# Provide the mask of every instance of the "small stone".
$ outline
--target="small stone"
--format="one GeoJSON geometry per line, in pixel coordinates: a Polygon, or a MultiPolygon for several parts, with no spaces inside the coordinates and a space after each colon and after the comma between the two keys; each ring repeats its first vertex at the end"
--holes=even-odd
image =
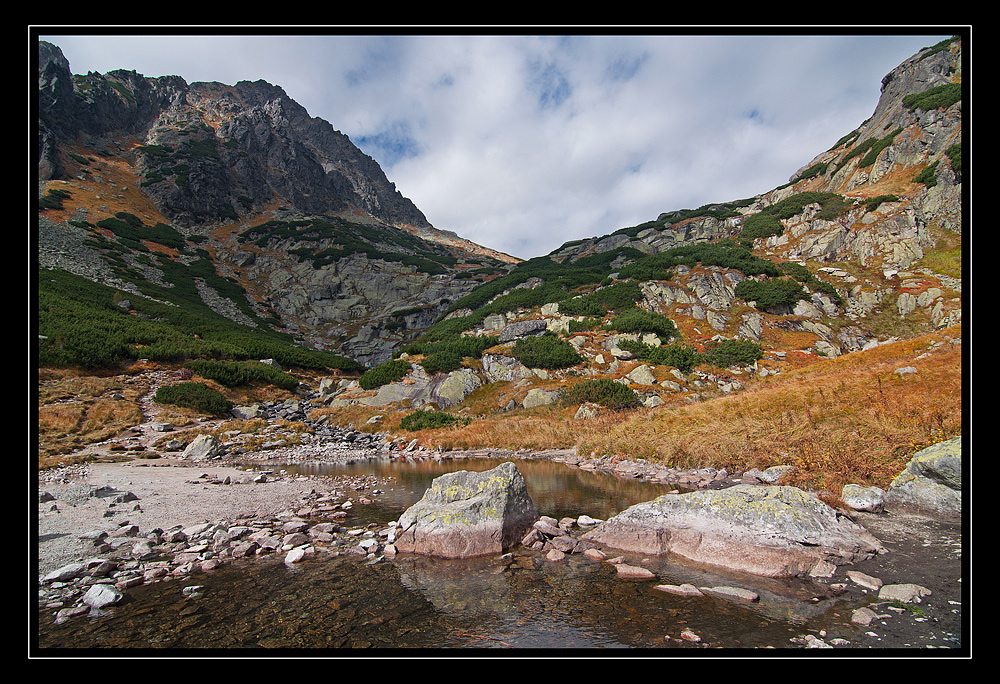
{"type": "Polygon", "coordinates": [[[566,555],[565,553],[557,549],[551,549],[546,555],[546,560],[555,562],[560,561],[564,559],[566,555]]]}
{"type": "Polygon", "coordinates": [[[882,586],[879,592],[879,599],[883,600],[898,601],[905,603],[921,603],[921,597],[932,594],[929,589],[915,584],[895,584],[882,586]]]}
{"type": "Polygon", "coordinates": [[[124,594],[114,586],[106,584],[95,584],[87,591],[82,600],[87,605],[99,609],[107,606],[116,604],[124,598],[124,594]]]}
{"type": "Polygon", "coordinates": [[[651,571],[645,568],[630,565],[623,562],[615,564],[617,576],[623,578],[630,578],[643,579],[654,578],[656,575],[651,571]]]}
{"type": "Polygon", "coordinates": [[[853,582],[865,588],[873,590],[879,590],[883,585],[882,580],[857,571],[848,571],[846,574],[853,582]]]}
{"type": "Polygon", "coordinates": [[[653,588],[668,593],[684,596],[702,596],[704,595],[698,588],[693,585],[685,583],[680,585],[658,585],[653,588]]]}
{"type": "Polygon", "coordinates": [[[744,601],[755,602],[759,600],[759,595],[752,591],[736,587],[721,586],[715,587],[701,587],[701,592],[719,596],[736,598],[744,601]]]}

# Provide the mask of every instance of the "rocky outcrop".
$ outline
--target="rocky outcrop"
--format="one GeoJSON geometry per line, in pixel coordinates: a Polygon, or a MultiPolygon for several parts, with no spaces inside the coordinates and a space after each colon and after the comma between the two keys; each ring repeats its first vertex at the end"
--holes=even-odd
{"type": "Polygon", "coordinates": [[[463,471],[448,473],[435,479],[420,501],[406,510],[399,518],[396,534],[396,549],[400,552],[451,558],[466,558],[502,552],[519,542],[539,516],[528,494],[524,480],[514,463],[508,462],[482,473],[463,471]]]}
{"type": "Polygon", "coordinates": [[[923,449],[915,454],[901,474],[892,480],[884,498],[886,506],[907,507],[947,515],[960,515],[962,511],[962,436],[923,449]]]}
{"type": "Polygon", "coordinates": [[[878,540],[863,528],[843,517],[816,497],[794,487],[738,485],[727,489],[663,495],[650,502],[635,505],[584,535],[583,539],[625,551],[657,555],[674,554],[695,562],[767,577],[805,576],[822,562],[839,565],[867,559],[883,550],[878,540]]]}

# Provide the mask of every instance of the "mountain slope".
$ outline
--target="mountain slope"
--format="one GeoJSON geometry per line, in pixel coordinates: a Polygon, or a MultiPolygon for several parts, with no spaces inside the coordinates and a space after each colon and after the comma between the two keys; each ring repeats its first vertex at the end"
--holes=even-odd
{"type": "MultiPolygon", "coordinates": [[[[961,322],[962,166],[962,43],[958,38],[922,51],[887,74],[874,116],[802,167],[786,185],[755,197],[688,210],[669,211],[646,223],[564,245],[550,254],[521,263],[429,226],[421,213],[393,187],[373,162],[324,121],[311,118],[278,87],[264,83],[188,84],[177,77],[145,78],[129,71],[73,77],[57,47],[39,45],[39,265],[61,268],[118,289],[115,299],[138,294],[167,301],[184,280],[187,306],[202,306],[244,329],[285,334],[305,348],[336,351],[373,366],[402,351],[408,355],[406,392],[389,372],[336,399],[343,404],[454,405],[478,387],[497,385],[498,409],[546,402],[585,378],[617,380],[649,406],[679,398],[690,400],[739,387],[747,377],[778,373],[800,364],[961,322]],[[544,329],[566,337],[519,343],[517,337],[544,329]]],[[[152,308],[136,295],[131,303],[139,315],[152,308]]]]}
{"type": "Polygon", "coordinates": [[[38,159],[40,206],[38,228],[39,266],[58,267],[128,293],[141,314],[144,300],[137,295],[169,300],[181,289],[198,288],[200,300],[183,299],[184,306],[203,306],[241,326],[290,334],[298,344],[321,350],[335,350],[364,364],[385,360],[396,345],[429,325],[449,302],[471,290],[479,279],[502,273],[515,259],[432,227],[417,207],[398,192],[376,163],[327,122],[310,116],[279,87],[259,81],[228,86],[217,83],[187,83],[178,77],[147,78],[127,70],[74,76],[58,47],[39,42],[38,159]]]}
{"type": "Polygon", "coordinates": [[[411,405],[460,403],[475,388],[495,384],[499,408],[535,405],[571,395],[581,380],[612,380],[628,386],[645,406],[701,399],[743,387],[749,379],[784,372],[800,365],[961,323],[963,203],[962,142],[962,42],[957,38],[925,49],[887,74],[874,116],[797,171],[786,185],[756,197],[664,213],[653,220],[599,237],[569,242],[546,256],[531,259],[459,300],[417,343],[404,347],[412,372],[408,391],[380,389],[378,395],[348,394],[338,401],[376,406],[405,396],[411,405]],[[421,369],[462,373],[464,391],[449,400],[421,369]],[[542,330],[563,335],[545,342],[525,342],[542,330]],[[455,358],[467,357],[461,370],[455,358]]]}

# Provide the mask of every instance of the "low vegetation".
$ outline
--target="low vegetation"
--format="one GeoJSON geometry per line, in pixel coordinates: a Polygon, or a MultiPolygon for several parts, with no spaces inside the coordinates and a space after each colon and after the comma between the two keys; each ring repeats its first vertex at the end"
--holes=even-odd
{"type": "Polygon", "coordinates": [[[625,384],[609,379],[597,379],[583,382],[575,385],[564,393],[562,400],[563,404],[575,406],[585,403],[595,403],[613,410],[620,410],[638,407],[641,403],[638,394],[625,384]]]}
{"type": "Polygon", "coordinates": [[[400,427],[406,431],[411,432],[428,429],[433,429],[456,425],[467,425],[472,419],[458,417],[450,414],[432,411],[417,411],[402,418],[400,422],[400,427]]]}
{"type": "Polygon", "coordinates": [[[740,391],[691,404],[682,397],[656,409],[633,408],[628,400],[628,387],[620,383],[583,381],[567,389],[559,405],[492,415],[421,436],[422,443],[434,447],[468,449],[488,447],[514,449],[576,448],[581,456],[612,456],[619,459],[642,458],[678,468],[726,467],[731,473],[785,463],[796,467],[793,483],[837,493],[846,482],[886,488],[916,451],[962,433],[962,381],[961,344],[948,344],[947,339],[962,336],[958,327],[832,359],[821,359],[797,369],[753,382],[740,391]],[[601,404],[602,397],[614,409],[591,420],[573,420],[577,399],[601,404]],[[903,366],[915,366],[917,373],[901,374],[894,371],[903,366]],[[626,399],[618,405],[613,397],[626,399]]]}
{"type": "Polygon", "coordinates": [[[359,380],[359,384],[362,389],[369,390],[377,389],[383,385],[398,381],[404,377],[409,372],[411,367],[408,361],[400,359],[396,359],[378,365],[365,371],[359,380]]]}
{"type": "MultiPolygon", "coordinates": [[[[755,239],[781,235],[784,229],[783,221],[802,213],[806,206],[815,203],[820,205],[815,218],[829,220],[833,220],[843,211],[853,205],[852,201],[836,193],[826,192],[803,192],[791,196],[775,204],[747,217],[742,226],[741,237],[745,239],[755,239]]],[[[848,154],[848,158],[861,151],[857,148],[848,154]]]]}
{"type": "Polygon", "coordinates": [[[362,368],[354,361],[332,353],[305,349],[294,344],[290,337],[265,326],[250,329],[213,312],[200,299],[191,280],[178,279],[179,286],[169,289],[149,284],[161,297],[154,299],[132,295],[60,270],[40,270],[37,290],[38,367],[66,368],[71,367],[93,370],[119,369],[140,359],[168,363],[180,363],[198,359],[239,361],[269,359],[286,368],[325,369],[358,371],[362,368]],[[184,291],[185,284],[190,284],[191,292],[184,291]],[[131,308],[122,305],[127,299],[131,308]]]}
{"type": "Polygon", "coordinates": [[[525,367],[552,370],[570,367],[582,363],[584,359],[569,342],[552,333],[546,333],[541,336],[522,338],[515,343],[512,353],[525,367]]]}
{"type": "Polygon", "coordinates": [[[177,406],[192,409],[215,416],[226,415],[232,408],[232,403],[223,396],[221,392],[212,389],[200,382],[184,382],[158,388],[154,396],[154,401],[160,404],[177,406]]]}

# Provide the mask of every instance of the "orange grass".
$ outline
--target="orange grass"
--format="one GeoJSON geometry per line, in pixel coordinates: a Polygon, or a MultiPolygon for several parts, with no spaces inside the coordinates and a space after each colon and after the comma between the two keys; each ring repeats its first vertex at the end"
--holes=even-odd
{"type": "Polygon", "coordinates": [[[835,491],[847,483],[886,487],[918,449],[962,433],[962,346],[945,340],[961,337],[961,325],[947,330],[832,359],[822,359],[783,374],[754,380],[742,391],[691,404],[680,399],[662,407],[619,413],[604,413],[595,420],[573,420],[574,409],[550,407],[495,415],[460,426],[408,433],[425,446],[458,449],[493,448],[524,449],[577,448],[581,456],[613,455],[631,459],[642,458],[677,467],[724,467],[733,472],[787,463],[797,468],[789,483],[835,491]],[[900,376],[894,370],[911,365],[919,372],[900,376]],[[936,341],[945,342],[937,350],[929,350],[936,341]]]}
{"type": "Polygon", "coordinates": [[[779,464],[795,465],[799,483],[836,490],[847,482],[885,487],[899,473],[916,450],[962,433],[962,389],[961,344],[947,344],[918,360],[933,341],[960,334],[960,328],[815,363],[782,375],[757,380],[742,391],[700,403],[638,413],[602,434],[592,434],[577,445],[582,452],[649,458],[678,467],[724,467],[733,472],[779,464]],[[911,365],[918,373],[901,375],[894,370],[911,365]]]}

